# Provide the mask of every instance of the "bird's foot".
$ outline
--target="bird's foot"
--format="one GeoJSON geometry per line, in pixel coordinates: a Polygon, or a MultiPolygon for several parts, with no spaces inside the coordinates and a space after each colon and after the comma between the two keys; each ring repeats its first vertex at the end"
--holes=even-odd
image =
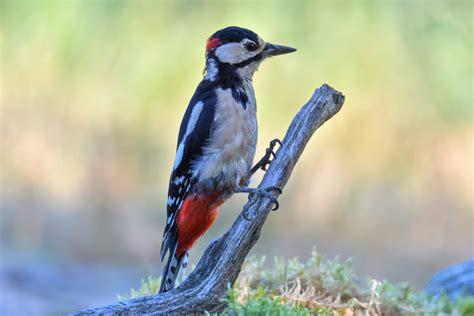
{"type": "MultiPolygon", "coordinates": [[[[281,188],[275,186],[271,186],[263,189],[257,188],[249,188],[243,187],[236,189],[235,193],[249,193],[249,200],[255,197],[264,197],[269,199],[274,205],[272,211],[276,211],[279,207],[279,203],[275,191],[279,196],[282,192],[281,188]]],[[[247,220],[251,220],[253,216],[249,212],[249,208],[246,207],[243,212],[243,217],[247,220]]]]}
{"type": "Polygon", "coordinates": [[[276,145],[277,144],[282,145],[281,141],[279,139],[275,139],[270,142],[269,146],[266,150],[266,152],[264,156],[252,167],[251,172],[253,174],[259,169],[266,171],[268,166],[272,161],[271,157],[275,158],[275,153],[274,149],[276,145]]]}

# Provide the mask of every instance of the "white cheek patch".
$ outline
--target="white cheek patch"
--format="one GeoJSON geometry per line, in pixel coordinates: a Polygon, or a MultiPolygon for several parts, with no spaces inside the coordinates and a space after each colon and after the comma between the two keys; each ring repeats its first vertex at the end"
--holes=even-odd
{"type": "Polygon", "coordinates": [[[215,55],[221,62],[225,63],[236,64],[244,61],[257,55],[261,51],[250,52],[240,43],[229,43],[218,47],[215,51],[215,55]]]}

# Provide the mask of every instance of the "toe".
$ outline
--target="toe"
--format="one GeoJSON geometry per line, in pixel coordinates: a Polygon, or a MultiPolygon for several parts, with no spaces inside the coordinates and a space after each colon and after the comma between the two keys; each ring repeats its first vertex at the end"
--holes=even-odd
{"type": "Polygon", "coordinates": [[[270,148],[272,148],[273,149],[277,143],[280,146],[282,146],[282,142],[278,139],[273,139],[270,143],[270,148]]]}
{"type": "Polygon", "coordinates": [[[248,211],[244,211],[242,214],[243,218],[248,221],[249,221],[253,218],[252,217],[249,213],[248,211]]]}
{"type": "Polygon", "coordinates": [[[265,190],[268,192],[275,191],[279,194],[282,194],[282,189],[280,187],[274,186],[269,186],[271,187],[267,187],[265,190]]]}
{"type": "Polygon", "coordinates": [[[274,138],[276,139],[273,139],[270,143],[271,146],[275,146],[277,143],[280,144],[281,144],[281,142],[278,138],[274,138]]]}

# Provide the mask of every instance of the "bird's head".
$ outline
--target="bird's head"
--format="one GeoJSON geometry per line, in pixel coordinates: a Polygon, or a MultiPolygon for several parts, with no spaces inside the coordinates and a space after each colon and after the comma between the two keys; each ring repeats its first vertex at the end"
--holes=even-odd
{"type": "Polygon", "coordinates": [[[293,52],[297,50],[290,47],[268,43],[266,42],[255,33],[248,29],[232,26],[220,30],[216,32],[207,40],[206,47],[206,78],[212,80],[222,76],[237,74],[244,79],[251,79],[253,74],[264,59],[274,56],[293,52]]]}

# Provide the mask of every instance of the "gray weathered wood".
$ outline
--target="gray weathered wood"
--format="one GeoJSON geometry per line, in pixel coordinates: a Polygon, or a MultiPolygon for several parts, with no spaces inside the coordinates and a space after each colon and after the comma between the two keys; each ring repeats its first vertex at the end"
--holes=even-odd
{"type": "MultiPolygon", "coordinates": [[[[266,198],[254,198],[243,207],[255,216],[250,221],[243,218],[241,213],[227,233],[209,245],[196,268],[178,288],[162,294],[128,300],[105,306],[83,310],[72,315],[80,315],[103,314],[109,315],[134,314],[172,314],[203,313],[204,311],[215,312],[221,311],[225,306],[221,299],[225,297],[228,284],[234,284],[244,261],[250,250],[259,238],[261,229],[272,207],[271,202],[266,198]]],[[[344,95],[325,84],[316,90],[311,98],[296,115],[291,124],[274,159],[258,187],[263,188],[271,186],[284,187],[308,141],[316,130],[340,110],[344,102],[344,95]]]]}

